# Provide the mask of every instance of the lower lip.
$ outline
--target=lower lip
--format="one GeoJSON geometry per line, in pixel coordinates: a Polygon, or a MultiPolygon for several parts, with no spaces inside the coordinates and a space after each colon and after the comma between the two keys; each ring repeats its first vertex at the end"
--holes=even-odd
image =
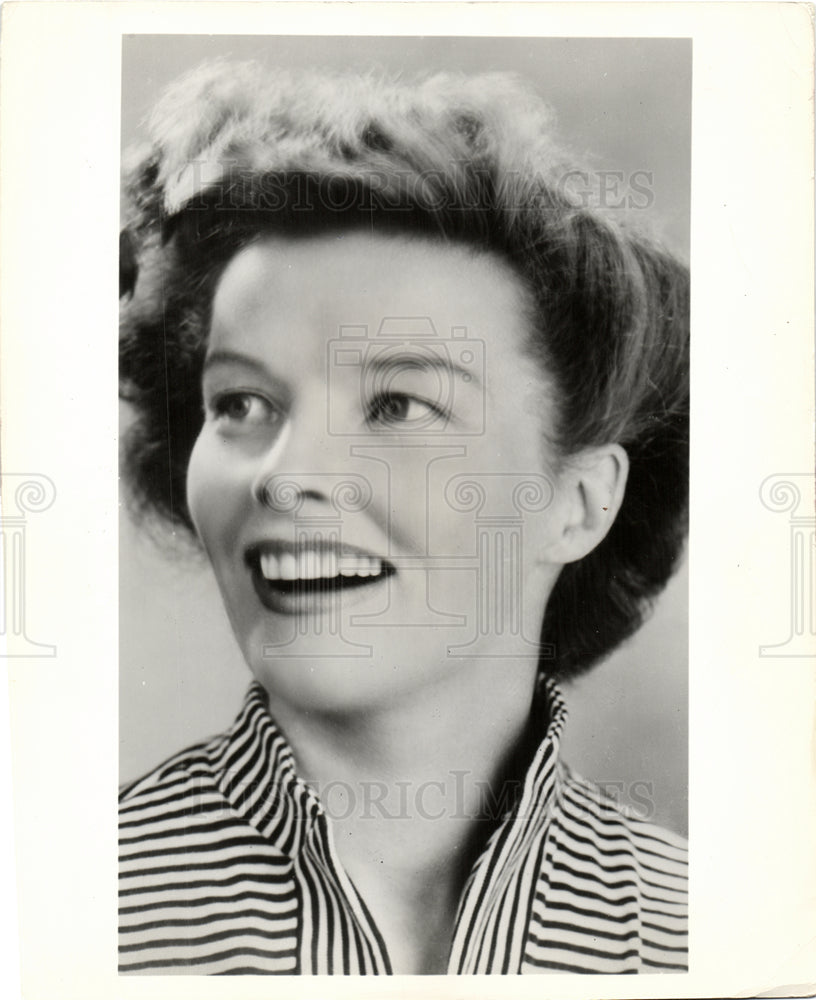
{"type": "Polygon", "coordinates": [[[263,606],[269,610],[281,614],[289,615],[326,614],[357,605],[375,593],[382,592],[390,575],[383,573],[369,583],[330,590],[320,591],[305,589],[299,593],[295,588],[288,592],[271,587],[256,565],[251,571],[253,586],[263,606]]]}

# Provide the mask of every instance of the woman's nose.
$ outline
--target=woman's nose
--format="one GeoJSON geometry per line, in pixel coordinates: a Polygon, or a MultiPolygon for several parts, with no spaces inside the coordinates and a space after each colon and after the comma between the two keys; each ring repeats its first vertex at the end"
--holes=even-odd
{"type": "Polygon", "coordinates": [[[343,463],[339,460],[327,428],[324,399],[323,406],[304,407],[291,411],[280,434],[262,455],[257,467],[252,485],[253,495],[258,502],[280,513],[296,512],[307,500],[328,503],[336,484],[337,474],[343,472],[343,463]]]}

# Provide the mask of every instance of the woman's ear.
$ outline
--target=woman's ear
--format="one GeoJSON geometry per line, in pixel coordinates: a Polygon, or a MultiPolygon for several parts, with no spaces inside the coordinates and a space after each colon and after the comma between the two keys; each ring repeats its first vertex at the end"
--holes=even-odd
{"type": "Polygon", "coordinates": [[[584,450],[567,459],[561,473],[558,490],[561,494],[562,523],[558,526],[559,536],[548,548],[548,559],[563,564],[580,560],[597,546],[609,531],[619,511],[624,495],[629,466],[628,457],[623,447],[616,443],[584,450]]]}

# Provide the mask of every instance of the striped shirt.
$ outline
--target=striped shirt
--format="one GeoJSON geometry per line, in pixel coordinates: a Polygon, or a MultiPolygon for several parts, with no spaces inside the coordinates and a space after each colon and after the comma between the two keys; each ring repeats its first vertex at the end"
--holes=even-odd
{"type": "MultiPolygon", "coordinates": [[[[364,901],[339,862],[327,813],[314,789],[297,776],[292,750],[271,718],[264,688],[254,682],[229,732],[183,752],[122,790],[120,810],[120,972],[148,974],[390,974],[387,947],[364,901]]],[[[548,682],[543,686],[544,738],[535,753],[518,794],[492,832],[461,893],[447,972],[461,974],[685,972],[686,968],[686,850],[683,838],[629,815],[558,761],[558,747],[566,711],[556,686],[548,682]]]]}

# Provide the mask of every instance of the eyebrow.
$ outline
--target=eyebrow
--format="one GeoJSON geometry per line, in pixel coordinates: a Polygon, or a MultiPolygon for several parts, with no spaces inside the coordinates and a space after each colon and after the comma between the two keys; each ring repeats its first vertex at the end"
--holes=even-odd
{"type": "MultiPolygon", "coordinates": [[[[420,356],[413,354],[390,355],[384,359],[374,359],[366,364],[366,368],[377,371],[399,368],[413,369],[420,371],[432,369],[438,369],[459,375],[464,381],[474,383],[478,388],[483,384],[477,375],[447,358],[420,356]]],[[[213,351],[206,356],[203,365],[202,374],[206,373],[212,368],[221,365],[236,365],[250,369],[267,379],[276,383],[279,381],[262,362],[252,356],[233,350],[219,349],[213,351]]]]}
{"type": "Polygon", "coordinates": [[[210,369],[219,365],[238,365],[251,369],[269,379],[275,379],[263,363],[249,355],[230,350],[220,349],[208,353],[204,360],[202,372],[206,373],[210,369]]]}
{"type": "Polygon", "coordinates": [[[289,390],[285,381],[270,370],[262,361],[255,357],[241,352],[228,349],[215,349],[205,357],[202,369],[202,380],[210,370],[221,366],[228,367],[239,367],[252,374],[274,390],[283,399],[289,399],[289,390]]]}
{"type": "Polygon", "coordinates": [[[365,367],[373,371],[397,368],[404,368],[418,370],[440,369],[461,376],[465,382],[470,382],[481,388],[481,380],[475,372],[469,370],[446,358],[421,356],[413,354],[406,354],[402,355],[390,355],[384,359],[375,359],[366,363],[365,367]]]}

